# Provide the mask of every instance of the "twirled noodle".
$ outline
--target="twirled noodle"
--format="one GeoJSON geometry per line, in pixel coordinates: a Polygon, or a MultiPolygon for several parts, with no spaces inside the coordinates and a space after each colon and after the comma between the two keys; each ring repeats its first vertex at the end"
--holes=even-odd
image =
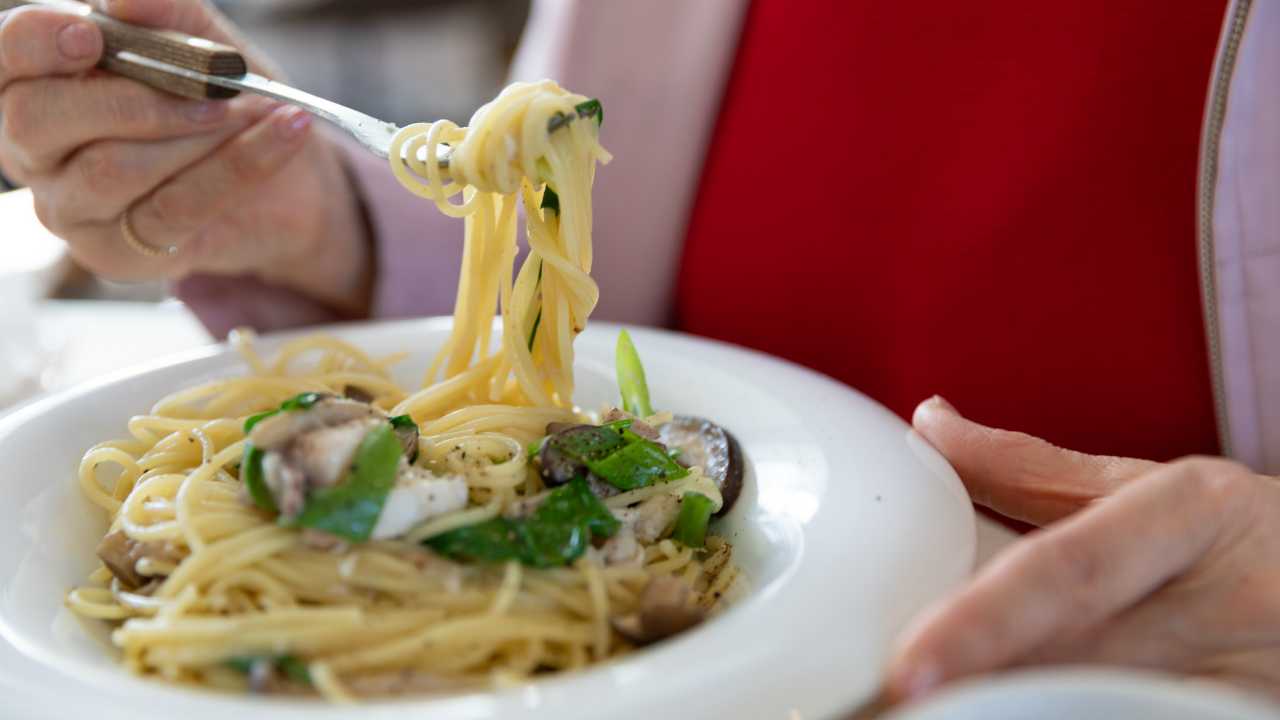
{"type": "MultiPolygon", "coordinates": [[[[128,437],[91,447],[79,467],[79,483],[87,498],[111,515],[111,528],[152,551],[133,565],[146,585],[127,589],[103,567],[65,598],[68,606],[83,616],[119,623],[112,636],[126,666],[136,672],[223,689],[244,689],[249,680],[226,665],[236,658],[289,655],[305,662],[313,688],[333,702],[360,696],[510,683],[543,671],[578,668],[629,649],[610,629],[610,616],[635,611],[646,584],[660,574],[685,578],[710,608],[736,578],[732,565],[666,541],[645,546],[632,563],[606,564],[594,549],[566,568],[534,569],[511,562],[495,566],[458,564],[424,549],[421,541],[498,516],[545,489],[528,461],[525,443],[545,435],[548,423],[589,421],[573,404],[573,338],[582,330],[598,296],[591,270],[591,189],[597,162],[608,162],[593,120],[578,118],[549,134],[549,120],[572,115],[585,98],[546,82],[514,85],[476,113],[467,129],[445,122],[405,127],[392,145],[392,170],[408,190],[432,201],[446,214],[465,218],[466,242],[453,328],[420,390],[407,395],[389,376],[394,358],[376,358],[339,339],[315,335],[286,342],[271,359],[259,355],[247,330],[230,337],[251,372],[177,391],[128,423],[128,437]],[[400,538],[318,550],[245,500],[239,473],[247,418],[306,391],[346,395],[354,389],[391,415],[409,414],[420,426],[418,466],[434,472],[466,478],[468,506],[427,520],[400,538]],[[516,273],[517,203],[521,203],[531,253],[516,273]],[[452,148],[447,177],[431,159],[446,142],[452,148]],[[500,340],[493,348],[493,317],[502,317],[500,340]],[[554,190],[559,211],[544,210],[554,190]]],[[[721,505],[716,484],[695,470],[683,479],[616,495],[607,504],[618,509],[656,495],[701,491],[721,505]]]]}
{"type": "Polygon", "coordinates": [[[453,378],[475,369],[453,404],[487,401],[521,405],[571,407],[572,403],[573,338],[581,332],[598,299],[598,289],[591,277],[591,190],[597,163],[611,159],[598,142],[595,121],[578,119],[548,133],[549,119],[574,116],[586,97],[567,92],[550,81],[514,84],[477,112],[466,130],[446,121],[405,127],[391,145],[392,170],[407,189],[434,202],[444,213],[466,218],[466,238],[452,334],[428,374],[427,387],[399,406],[420,422],[427,414],[435,380],[453,378]],[[516,249],[516,203],[522,200],[526,208],[525,221],[530,253],[512,281],[516,249]],[[499,309],[503,320],[500,350],[491,354],[491,320],[499,309]],[[434,160],[442,143],[451,146],[448,177],[434,160]],[[548,188],[553,188],[558,199],[558,213],[542,209],[548,188]]]}

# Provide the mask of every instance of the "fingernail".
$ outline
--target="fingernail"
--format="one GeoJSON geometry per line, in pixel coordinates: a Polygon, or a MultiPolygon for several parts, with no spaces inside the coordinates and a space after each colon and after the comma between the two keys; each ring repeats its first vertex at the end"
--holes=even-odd
{"type": "Polygon", "coordinates": [[[918,405],[913,413],[912,420],[912,424],[918,429],[925,423],[929,421],[931,414],[940,412],[958,415],[958,413],[950,403],[938,395],[935,395],[918,405]]]}
{"type": "Polygon", "coordinates": [[[80,60],[92,57],[100,52],[100,43],[97,31],[85,23],[77,22],[66,26],[57,34],[57,44],[59,52],[68,60],[80,60]]]}
{"type": "Polygon", "coordinates": [[[228,112],[228,108],[226,102],[212,101],[205,101],[192,104],[188,107],[186,113],[189,120],[196,123],[209,123],[222,120],[228,112]]]}
{"type": "Polygon", "coordinates": [[[305,111],[298,108],[292,108],[278,114],[274,121],[276,131],[281,139],[292,140],[299,136],[309,128],[313,121],[313,117],[305,111]]]}
{"type": "Polygon", "coordinates": [[[955,407],[948,401],[940,395],[935,394],[927,401],[935,407],[952,413],[958,413],[955,407]]]}
{"type": "Polygon", "coordinates": [[[120,10],[121,0],[92,0],[91,4],[100,12],[114,16],[118,15],[120,10]]]}

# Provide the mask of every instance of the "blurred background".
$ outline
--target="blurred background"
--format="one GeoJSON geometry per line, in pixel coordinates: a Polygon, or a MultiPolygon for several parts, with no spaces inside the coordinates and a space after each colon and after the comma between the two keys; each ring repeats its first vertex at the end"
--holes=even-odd
{"type": "MultiPolygon", "coordinates": [[[[529,13],[529,0],[220,0],[217,5],[285,69],[290,84],[399,124],[445,118],[461,123],[505,85],[507,70],[529,13]]],[[[0,412],[36,394],[213,340],[176,302],[170,300],[164,283],[119,284],[102,281],[79,269],[65,254],[61,242],[47,234],[33,216],[30,196],[0,177],[0,412]],[[149,333],[129,333],[126,328],[146,321],[149,333]],[[132,335],[128,345],[118,341],[132,335]]]]}

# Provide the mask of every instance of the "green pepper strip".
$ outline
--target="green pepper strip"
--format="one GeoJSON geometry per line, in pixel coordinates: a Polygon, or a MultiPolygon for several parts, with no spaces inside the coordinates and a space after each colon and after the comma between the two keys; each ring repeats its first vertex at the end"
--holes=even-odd
{"type": "Polygon", "coordinates": [[[623,410],[640,417],[647,417],[653,414],[644,370],[637,351],[626,329],[619,332],[616,350],[616,365],[617,381],[623,404],[623,410]]]}
{"type": "Polygon", "coordinates": [[[580,477],[551,492],[531,517],[520,519],[499,517],[473,525],[456,529],[427,540],[425,544],[442,554],[461,561],[495,563],[515,560],[527,566],[538,568],[558,567],[569,564],[584,553],[593,536],[608,537],[617,532],[620,523],[590,490],[585,481],[580,477]]]}
{"type": "Polygon", "coordinates": [[[357,449],[352,469],[345,480],[338,485],[313,492],[302,511],[289,525],[320,530],[357,542],[367,540],[376,524],[388,494],[395,482],[397,467],[403,454],[401,445],[390,423],[370,430],[357,449]]]}
{"type": "Polygon", "coordinates": [[[679,513],[671,539],[693,548],[700,548],[704,546],[708,525],[713,509],[713,505],[711,499],[699,493],[693,492],[687,492],[683,496],[679,513]]]}

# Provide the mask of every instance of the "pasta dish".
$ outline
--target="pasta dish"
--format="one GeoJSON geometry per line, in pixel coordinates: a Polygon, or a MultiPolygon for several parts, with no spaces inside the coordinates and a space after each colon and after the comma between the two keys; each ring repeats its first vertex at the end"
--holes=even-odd
{"type": "Polygon", "coordinates": [[[637,349],[624,331],[617,340],[617,407],[583,409],[574,404],[573,344],[599,298],[591,271],[591,191],[596,167],[611,160],[599,141],[603,107],[546,81],[511,85],[462,127],[445,121],[405,127],[393,143],[391,170],[406,188],[465,222],[465,246],[452,330],[417,391],[404,391],[389,370],[401,357],[374,357],[332,336],[310,336],[284,343],[270,358],[258,351],[248,330],[231,335],[250,372],[179,390],[127,423],[127,437],[90,448],[78,469],[84,495],[109,514],[110,527],[96,551],[103,564],[65,598],[75,613],[112,624],[111,638],[129,671],[178,683],[230,690],[322,696],[330,701],[500,686],[605,661],[688,629],[721,609],[742,587],[729,542],[709,532],[708,524],[732,506],[743,483],[743,457],[734,437],[710,420],[654,411],[637,349]],[[530,251],[516,268],[521,227],[530,251]]]}

